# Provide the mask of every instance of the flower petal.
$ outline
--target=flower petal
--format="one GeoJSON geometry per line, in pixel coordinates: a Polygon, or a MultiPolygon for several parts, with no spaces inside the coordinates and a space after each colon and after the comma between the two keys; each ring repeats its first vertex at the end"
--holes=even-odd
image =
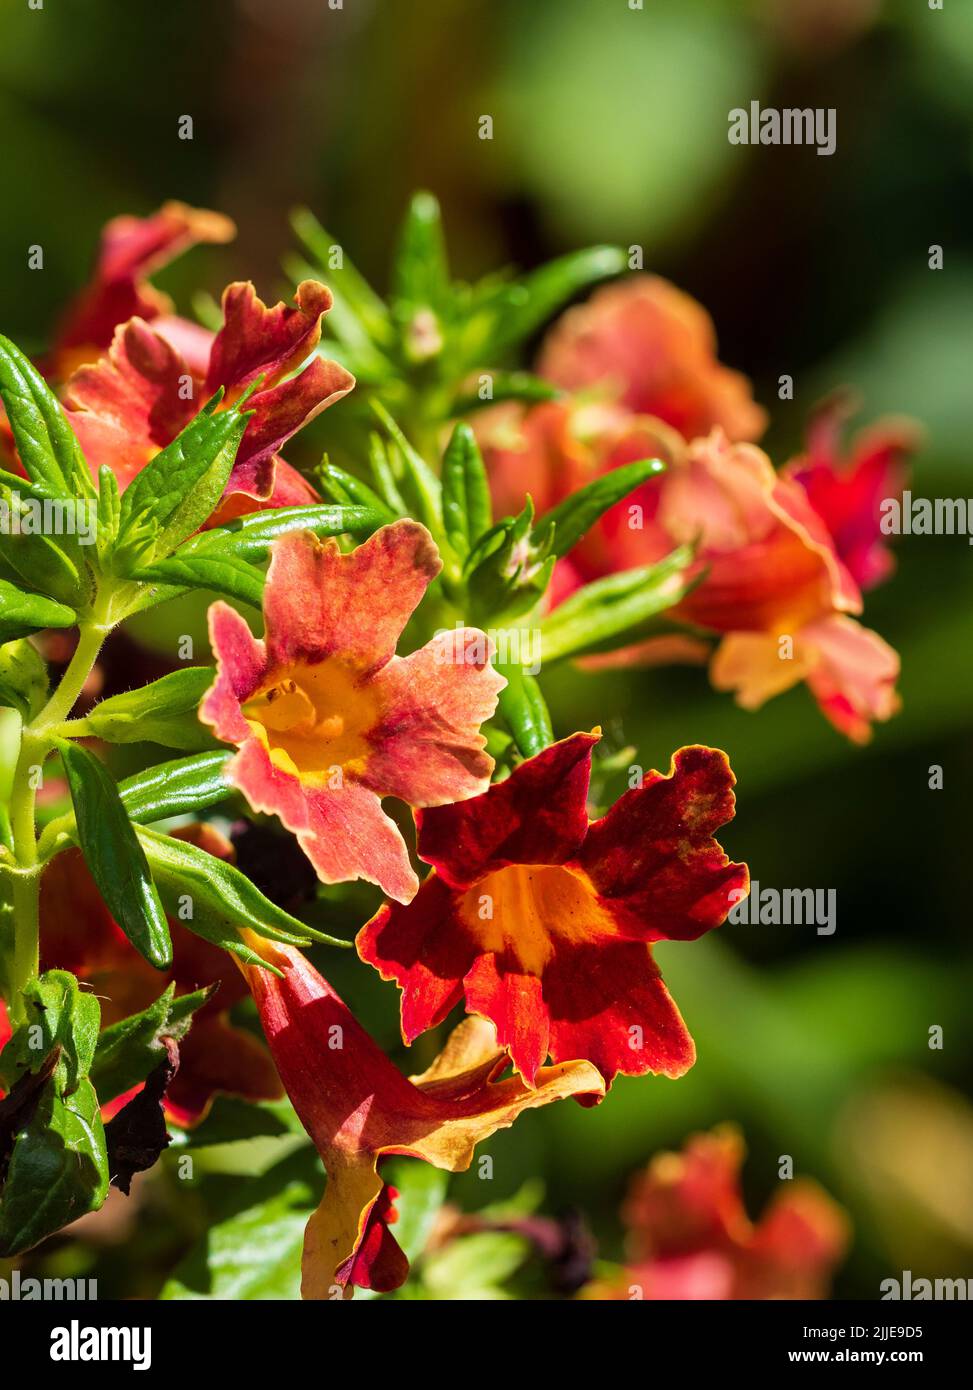
{"type": "Polygon", "coordinates": [[[308,1225],[303,1266],[303,1293],[308,1298],[330,1298],[357,1269],[353,1260],[365,1241],[385,1272],[381,1283],[387,1287],[393,1237],[386,1232],[379,1241],[370,1225],[384,1186],[375,1168],[382,1155],[396,1153],[415,1156],[453,1172],[470,1165],[476,1143],[510,1124],[522,1110],[574,1094],[600,1096],[604,1087],[594,1068],[579,1062],[541,1072],[536,1090],[527,1089],[516,1077],[494,1080],[501,1057],[488,1032],[468,1029],[445,1063],[414,1083],[403,1077],[368,1036],[328,984],[298,951],[252,937],[251,942],[265,959],[282,971],[282,978],[256,967],[240,965],[251,989],[282,1080],[303,1123],[322,1156],[329,1177],[323,1200],[308,1225]]]}
{"type": "Polygon", "coordinates": [[[151,458],[174,438],[199,409],[184,362],[177,352],[139,317],[118,326],[107,355],[79,368],[65,385],[64,398],[70,424],[77,435],[95,479],[101,466],[110,466],[122,491],[151,458]]]}
{"type": "Polygon", "coordinates": [[[208,616],[210,641],[217,663],[216,681],[204,697],[199,712],[202,721],[212,726],[217,737],[226,741],[240,743],[251,737],[251,729],[240,708],[241,704],[251,696],[264,679],[267,663],[264,643],[254,638],[244,618],[222,600],[210,605],[208,616]]]}
{"type": "Polygon", "coordinates": [[[416,817],[419,834],[418,849],[421,859],[434,866],[445,881],[455,887],[467,887],[490,872],[515,863],[559,864],[574,855],[584,838],[588,825],[586,803],[591,765],[591,750],[601,734],[575,733],[520,764],[506,781],[493,784],[482,796],[455,805],[421,811],[416,817]]]}
{"type": "Polygon", "coordinates": [[[96,358],[111,343],[117,326],[135,316],[149,320],[167,311],[171,301],[148,283],[147,277],[192,246],[200,242],[221,243],[231,240],[236,232],[232,221],[218,213],[192,208],[178,202],[168,202],[146,219],[123,214],[105,225],[92,281],[68,309],[56,335],[54,357],[58,377],[67,375],[71,368],[96,358]]]}
{"type": "Polygon", "coordinates": [[[804,628],[799,637],[816,653],[816,661],[806,680],[822,711],[835,727],[856,743],[866,743],[871,738],[871,722],[888,720],[899,708],[900,701],[895,689],[900,667],[899,655],[876,633],[842,614],[836,614],[804,628]]]}
{"type": "Polygon", "coordinates": [[[486,741],[479,727],[494,715],[499,693],[507,683],[490,665],[491,647],[484,634],[471,628],[437,637],[406,658],[392,657],[376,676],[372,688],[383,712],[381,723],[368,734],[373,747],[360,781],[382,795],[396,796],[415,808],[459,802],[486,791],[495,761],[485,752],[486,741]]]}
{"type": "Polygon", "coordinates": [[[361,877],[379,886],[388,896],[400,902],[409,902],[418,888],[418,879],[410,864],[408,852],[397,825],[383,811],[377,794],[348,777],[311,782],[275,762],[265,746],[255,738],[250,737],[225,770],[228,779],[243,792],[253,810],[275,815],[295,836],[323,883],[338,883],[361,877]]]}
{"type": "Polygon", "coordinates": [[[567,389],[581,390],[601,384],[615,388],[623,405],[640,414],[657,416],[689,439],[706,433],[719,424],[731,439],[757,439],[766,427],[766,413],[753,401],[748,379],[718,362],[715,330],[709,315],[694,299],[660,277],[639,274],[597,290],[588,301],[565,312],[544,341],[539,368],[542,375],[567,389]]]}
{"type": "Polygon", "coordinates": [[[264,610],[269,658],[275,665],[286,666],[298,661],[316,663],[335,653],[364,673],[372,673],[387,663],[408,620],[442,565],[435,543],[424,526],[405,519],[383,527],[349,554],[342,554],[336,540],[319,541],[309,533],[291,532],[275,541],[265,590],[264,610]]]}
{"type": "Polygon", "coordinates": [[[651,770],[645,777],[642,786],[626,792],[601,820],[593,823],[577,858],[602,898],[608,903],[631,935],[648,942],[666,939],[692,940],[721,923],[750,880],[745,865],[732,863],[712,835],[734,817],[734,778],[725,754],[719,750],[692,745],[675,752],[667,777],[651,770]]]}
{"type": "Polygon", "coordinates": [[[316,356],[298,375],[281,380],[310,357],[320,342],[322,317],[334,303],[330,291],[319,282],[308,280],[298,285],[295,309],[280,303],[271,308],[262,303],[250,282],[230,284],[223,296],[224,322],[213,343],[204,389],[207,396],[223,385],[229,403],[259,376],[264,378],[260,389],[247,402],[253,413],[238,451],[229,489],[267,498],[273,481],[269,461],[288,439],[326,407],[352,390],[355,378],[336,362],[316,356]]]}

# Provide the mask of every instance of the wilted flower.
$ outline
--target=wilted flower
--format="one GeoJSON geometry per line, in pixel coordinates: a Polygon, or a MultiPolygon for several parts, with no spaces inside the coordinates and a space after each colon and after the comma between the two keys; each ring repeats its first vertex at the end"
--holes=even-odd
{"type": "Polygon", "coordinates": [[[519,1073],[533,1085],[545,1060],[589,1059],[609,1084],[616,1073],[682,1075],[696,1059],[693,1042],[652,958],[651,942],[693,939],[719,924],[748,886],[747,867],[730,862],[712,835],[734,815],[733,776],[723,752],[697,746],[677,751],[668,776],[651,771],[599,821],[588,822],[586,800],[595,734],[577,733],[520,764],[507,779],[473,800],[417,814],[419,856],[435,867],[408,908],[388,904],[361,930],[358,953],[402,989],[402,1032],[407,1042],[442,1021],[457,1003],[492,1020],[519,1073]]]}
{"type": "Polygon", "coordinates": [[[218,660],[218,679],[202,703],[200,716],[223,739],[239,747],[226,772],[255,810],[274,813],[296,837],[324,883],[364,877],[401,902],[409,901],[418,886],[401,833],[379,804],[385,795],[416,807],[460,801],[486,789],[493,766],[478,729],[493,714],[504,680],[489,666],[489,646],[476,628],[446,633],[404,659],[395,655],[396,642],[427,587],[442,568],[438,550],[424,526],[402,520],[380,530],[347,556],[333,539],[322,543],[308,532],[289,533],[275,541],[264,596],[265,641],[255,640],[241,615],[220,601],[210,608],[211,641],[218,660]]]}
{"type": "Polygon", "coordinates": [[[442,1053],[425,1073],[408,1081],[368,1036],[338,996],[299,951],[246,934],[249,944],[282,975],[254,966],[241,966],[253,993],[265,1033],[287,1093],[321,1155],[329,1179],[323,1198],[305,1232],[302,1292],[307,1299],[339,1298],[350,1285],[388,1291],[405,1282],[409,1264],[388,1227],[394,1216],[395,1192],[384,1184],[378,1169],[381,1157],[392,1154],[410,1155],[452,1172],[468,1168],[477,1143],[511,1124],[523,1110],[574,1094],[597,1102],[605,1091],[596,1069],[581,1060],[542,1070],[531,1089],[516,1076],[502,1077],[508,1061],[485,1019],[466,1019],[451,1035],[442,1053]]]}

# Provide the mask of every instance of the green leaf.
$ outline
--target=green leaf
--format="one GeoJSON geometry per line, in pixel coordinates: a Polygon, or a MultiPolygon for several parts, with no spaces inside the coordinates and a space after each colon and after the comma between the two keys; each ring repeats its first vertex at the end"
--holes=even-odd
{"type": "Polygon", "coordinates": [[[109,1177],[104,1135],[98,1100],[91,1082],[84,1079],[70,1095],[60,1096],[53,1078],[45,1084],[38,1103],[16,1132],[0,1204],[0,1257],[7,1258],[28,1249],[86,1213],[101,1208],[108,1193],[109,1177]]]}
{"type": "Polygon", "coordinates": [[[95,497],[95,489],[79,444],[56,397],[35,367],[10,340],[0,334],[0,391],[21,460],[30,478],[46,487],[52,496],[91,498],[95,497]]]}
{"type": "Polygon", "coordinates": [[[441,313],[450,303],[450,280],[439,203],[432,193],[418,192],[413,196],[402,226],[393,268],[393,297],[411,307],[428,307],[441,313]]]}
{"type": "Polygon", "coordinates": [[[461,350],[463,361],[472,367],[478,366],[486,355],[500,355],[520,343],[537,329],[565,302],[593,283],[622,272],[628,267],[626,253],[620,247],[598,246],[566,255],[539,268],[519,281],[497,286],[476,314],[471,317],[463,337],[461,350]]]}
{"type": "MultiPolygon", "coordinates": [[[[319,536],[337,536],[345,534],[365,536],[394,518],[377,498],[371,493],[372,503],[325,504],[276,509],[247,515],[223,526],[200,533],[176,552],[176,558],[185,555],[234,556],[254,562],[265,560],[273,540],[294,530],[308,530],[319,536]]],[[[322,471],[326,475],[341,473],[327,464],[322,471]]],[[[362,483],[359,488],[368,491],[362,483]]]]}
{"type": "Polygon", "coordinates": [[[396,514],[377,493],[364,482],[326,460],[318,468],[317,475],[323,489],[346,511],[356,507],[378,519],[378,525],[384,525],[396,519],[396,514]]]}
{"type": "Polygon", "coordinates": [[[9,1257],[29,1248],[83,1214],[101,1207],[108,1192],[108,1165],[98,1099],[88,1076],[95,1052],[101,1011],[97,998],[80,990],[76,977],[65,971],[49,971],[26,987],[27,1021],[16,1031],[0,1055],[0,1078],[8,1093],[0,1107],[0,1150],[6,1146],[10,1156],[0,1201],[0,1257],[9,1257]]]}
{"type": "Polygon", "coordinates": [[[244,398],[226,410],[215,410],[216,397],[193,418],[172,443],[158,453],[135,477],[121,497],[116,553],[138,555],[142,563],[162,559],[209,518],[222,495],[250,414],[241,410],[244,398]]]}
{"type": "Polygon", "coordinates": [[[214,986],[176,997],[173,982],[156,1001],[141,1012],[121,1020],[103,1030],[98,1037],[90,1076],[102,1104],[124,1093],[146,1079],[151,1071],[167,1058],[162,1039],[168,1037],[179,1043],[189,1031],[196,1011],[203,1006],[214,992],[214,986]]]}
{"type": "Polygon", "coordinates": [[[260,570],[236,555],[203,553],[176,554],[131,571],[130,577],[144,583],[154,583],[215,591],[226,597],[261,608],[263,599],[264,577],[260,570]]]}
{"type": "Polygon", "coordinates": [[[108,908],[132,944],[157,969],[168,969],[172,962],[172,948],[165,916],[144,852],[119,795],[118,789],[101,762],[79,745],[61,739],[59,747],[74,806],[79,843],[93,877],[108,908]]]}
{"type": "Polygon", "coordinates": [[[219,1183],[222,1211],[211,1212],[205,1235],[174,1271],[159,1295],[164,1300],[206,1299],[257,1300],[299,1300],[304,1229],[320,1195],[324,1177],[314,1151],[291,1156],[255,1181],[241,1177],[212,1179],[219,1183]]]}
{"type": "Polygon", "coordinates": [[[692,548],[684,545],[655,565],[625,571],[597,580],[577,591],[551,612],[542,622],[542,660],[550,662],[583,654],[610,639],[620,639],[645,621],[679,602],[690,588],[683,575],[693,558],[692,548]]]}
{"type": "Polygon", "coordinates": [[[474,390],[466,386],[454,399],[451,409],[452,416],[463,416],[505,401],[516,401],[531,404],[556,399],[563,395],[562,389],[554,384],[526,371],[513,371],[491,370],[480,374],[482,378],[488,378],[490,391],[484,392],[478,384],[474,390]]]}
{"type": "Polygon", "coordinates": [[[29,722],[46,703],[49,686],[46,664],[36,649],[28,640],[20,639],[0,645],[0,706],[17,709],[25,722],[29,722]]]}
{"type": "Polygon", "coordinates": [[[444,455],[442,474],[442,502],[443,520],[447,538],[459,559],[465,559],[475,542],[492,525],[492,511],[488,480],[476,438],[470,426],[462,422],[455,427],[444,455]]]}
{"type": "Polygon", "coordinates": [[[157,765],[118,783],[118,791],[123,805],[131,821],[149,822],[179,815],[196,814],[226,799],[235,790],[224,778],[224,770],[231,755],[227,750],[221,748],[157,765]]]}
{"type": "Polygon", "coordinates": [[[100,1004],[95,996],[80,990],[77,979],[69,971],[51,970],[30,983],[24,991],[29,1020],[15,1032],[0,1055],[0,1078],[4,1089],[11,1091],[24,1074],[39,1072],[50,1058],[49,1073],[57,1084],[58,1092],[74,1090],[89,1073],[94,1056],[100,1023],[100,1004]],[[58,1056],[52,1059],[51,1054],[56,1047],[58,1056]]]}
{"type": "Polygon", "coordinates": [[[316,272],[335,293],[335,304],[328,316],[328,328],[353,347],[362,336],[374,343],[388,348],[393,344],[395,335],[387,308],[349,259],[340,243],[325,230],[308,209],[298,209],[292,214],[291,223],[297,235],[318,262],[316,272]]]}
{"type": "Polygon", "coordinates": [[[213,667],[189,667],[168,674],[143,687],[116,695],[100,702],[82,719],[72,722],[71,731],[74,736],[93,736],[115,743],[151,742],[188,751],[212,747],[214,740],[208,729],[199,722],[198,711],[201,700],[214,681],[213,667]]]}
{"type": "Polygon", "coordinates": [[[538,524],[538,530],[552,523],[555,527],[553,553],[560,558],[568,553],[598,519],[618,502],[649,479],[665,471],[665,465],[660,459],[646,459],[623,465],[596,479],[572,494],[545,515],[538,524]]]}
{"type": "Polygon", "coordinates": [[[531,757],[554,741],[551,719],[539,685],[535,678],[517,666],[502,666],[499,671],[507,678],[508,684],[499,696],[499,711],[509,727],[520,752],[525,757],[531,757]]]}
{"type": "Polygon", "coordinates": [[[188,843],[138,826],[138,834],[164,899],[173,915],[189,929],[251,963],[264,963],[239,939],[239,930],[248,928],[266,938],[294,945],[308,945],[313,941],[343,946],[347,943],[313,930],[270,901],[234,866],[188,843]]]}
{"type": "Polygon", "coordinates": [[[434,536],[438,536],[442,530],[441,485],[435,473],[413,447],[400,428],[379,400],[372,400],[372,408],[390,435],[400,457],[404,479],[410,483],[419,518],[434,536]]]}
{"type": "Polygon", "coordinates": [[[61,628],[72,626],[77,622],[77,614],[72,608],[42,595],[27,592],[0,578],[0,643],[21,638],[48,627],[61,628]]]}

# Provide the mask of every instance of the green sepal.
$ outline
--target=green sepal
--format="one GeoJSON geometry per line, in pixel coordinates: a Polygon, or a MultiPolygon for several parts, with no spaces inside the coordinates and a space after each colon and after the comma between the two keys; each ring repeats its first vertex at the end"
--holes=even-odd
{"type": "Polygon", "coordinates": [[[94,736],[113,743],[153,742],[168,747],[193,751],[212,747],[214,741],[211,732],[199,722],[198,711],[201,700],[214,681],[213,667],[188,667],[170,673],[145,686],[110,697],[96,704],[83,719],[72,721],[71,731],[76,736],[94,736]]]}

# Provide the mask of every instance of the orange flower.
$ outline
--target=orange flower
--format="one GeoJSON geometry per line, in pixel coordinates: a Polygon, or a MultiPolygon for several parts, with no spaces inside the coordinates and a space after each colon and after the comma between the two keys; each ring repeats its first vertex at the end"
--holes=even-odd
{"type": "Polygon", "coordinates": [[[843,1211],[816,1184],[808,1180],[784,1181],[757,1224],[750,1221],[743,1204],[739,1175],[745,1151],[741,1136],[731,1125],[690,1137],[681,1153],[659,1153],[633,1182],[621,1215],[629,1230],[630,1262],[621,1278],[588,1286],[582,1296],[597,1299],[704,1300],[818,1299],[826,1295],[830,1273],[841,1257],[848,1243],[848,1224],[843,1211]]]}
{"type": "Polygon", "coordinates": [[[193,208],[179,202],[168,202],[146,219],[124,214],[111,220],[104,228],[91,282],[68,308],[57,331],[49,365],[52,375],[62,380],[79,366],[96,360],[110,346],[117,326],[136,316],[143,320],[170,323],[189,338],[200,329],[184,320],[171,318],[172,302],[150,283],[149,276],[199,242],[224,243],[234,238],[236,228],[230,219],[215,212],[193,208]]]}
{"type": "Polygon", "coordinates": [[[568,310],[549,333],[541,351],[538,371],[543,377],[573,392],[606,385],[620,404],[635,414],[657,417],[689,440],[720,426],[733,441],[758,439],[766,426],[766,413],[753,401],[746,377],[723,366],[718,360],[714,326],[707,312],[691,297],[660,277],[639,274],[597,290],[586,303],[568,310]]]}
{"type": "Polygon", "coordinates": [[[519,1073],[533,1086],[544,1060],[588,1059],[609,1084],[617,1073],[682,1075],[696,1059],[693,1043],[652,957],[651,942],[694,939],[721,923],[748,884],[747,867],[730,862],[712,835],[734,815],[733,778],[724,753],[697,746],[677,751],[668,777],[652,771],[601,819],[589,824],[585,807],[595,735],[579,733],[538,753],[478,798],[418,814],[419,856],[435,867],[408,908],[388,904],[360,931],[358,953],[402,989],[402,1031],[406,1043],[442,1021],[457,1003],[492,1020],[519,1073]]]}
{"type": "Polygon", "coordinates": [[[164,336],[137,316],[117,327],[108,354],[78,369],[66,383],[63,393],[69,419],[95,477],[102,465],[109,465],[123,490],[157,452],[171,442],[210,396],[223,386],[223,405],[230,404],[261,375],[264,381],[247,403],[254,413],[247,426],[226,489],[227,501],[213,520],[222,520],[264,506],[300,505],[317,500],[316,492],[276,454],[290,437],[353,387],[355,379],[336,363],[313,355],[320,338],[322,317],[333,305],[330,290],[315,281],[305,281],[297,288],[296,308],[265,306],[249,283],[230,284],[223,296],[224,327],[208,341],[204,361],[191,362],[164,336]],[[295,375],[289,375],[311,356],[312,360],[295,375]]]}
{"type": "MultiPolygon", "coordinates": [[[[491,422],[485,457],[501,507],[514,510],[517,486],[541,497],[545,510],[589,480],[636,458],[661,457],[668,471],[646,483],[606,513],[556,569],[550,593],[558,603],[578,585],[610,573],[657,562],[681,543],[695,546],[695,563],[688,574],[700,580],[670,616],[723,638],[710,667],[715,687],[734,691],[741,706],[751,709],[805,679],[823,712],[839,730],[858,742],[868,740],[872,721],[889,719],[898,707],[895,685],[899,667],[897,655],[877,634],[860,626],[850,615],[862,612],[862,595],[799,476],[776,473],[767,455],[755,445],[731,443],[720,429],[687,444],[675,430],[652,418],[576,401],[555,401],[529,411],[517,421],[510,413],[491,422]]],[[[601,667],[655,659],[663,654],[657,638],[597,660],[601,667]]],[[[697,660],[697,646],[678,655],[697,660]]]]}
{"type": "Polygon", "coordinates": [[[381,797],[394,796],[412,806],[433,806],[474,796],[488,785],[493,765],[478,727],[493,714],[504,680],[490,667],[488,640],[474,629],[445,634],[404,659],[394,656],[397,639],[442,562],[427,529],[410,520],[384,527],[349,555],[343,555],[334,539],[321,544],[309,533],[293,532],[275,541],[264,597],[265,641],[255,641],[243,619],[222,601],[210,607],[210,635],[218,663],[217,681],[202,702],[200,716],[222,738],[240,748],[227,773],[255,810],[274,813],[293,832],[324,883],[361,877],[380,885],[389,896],[407,902],[419,886],[398,828],[381,810],[381,797]]]}
{"type": "Polygon", "coordinates": [[[241,966],[254,996],[266,1036],[286,1090],[321,1155],[328,1177],[323,1200],[309,1221],[305,1235],[302,1292],[306,1299],[329,1299],[356,1285],[386,1292],[404,1283],[409,1264],[388,1227],[395,1218],[393,1190],[385,1186],[377,1168],[387,1154],[410,1155],[452,1172],[469,1168],[476,1144],[513,1122],[522,1111],[568,1096],[584,1096],[589,1104],[601,1099],[605,1088],[595,1068],[580,1060],[542,1070],[531,1089],[517,1077],[501,1077],[508,1063],[488,1023],[481,1019],[466,1019],[451,1035],[442,1053],[425,1073],[408,1081],[390,1062],[327,983],[299,952],[246,933],[250,945],[282,972],[282,978],[262,968],[241,966]]]}

